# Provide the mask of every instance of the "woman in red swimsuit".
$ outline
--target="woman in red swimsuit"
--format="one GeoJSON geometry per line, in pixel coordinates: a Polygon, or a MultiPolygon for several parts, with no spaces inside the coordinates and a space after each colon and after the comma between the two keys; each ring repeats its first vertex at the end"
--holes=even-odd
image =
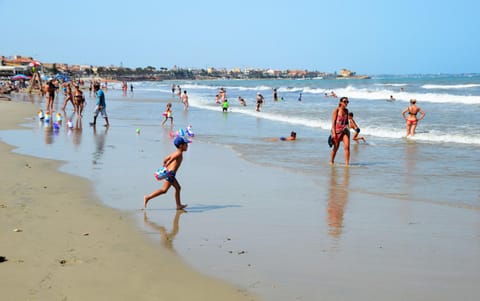
{"type": "Polygon", "coordinates": [[[334,160],[341,141],[343,141],[344,147],[345,165],[348,166],[349,165],[350,151],[350,135],[348,113],[348,109],[346,108],[349,102],[348,97],[341,97],[339,103],[338,108],[335,109],[332,114],[332,136],[334,144],[331,154],[331,164],[334,164],[334,160]]]}
{"type": "Polygon", "coordinates": [[[425,114],[425,113],[421,108],[416,106],[416,99],[412,99],[411,98],[409,107],[408,107],[402,111],[402,115],[405,120],[406,120],[406,137],[409,137],[414,136],[418,121],[422,120],[424,118],[425,114]],[[404,114],[408,112],[408,119],[404,114]],[[417,116],[418,113],[420,113],[420,117],[418,119],[417,116]]]}

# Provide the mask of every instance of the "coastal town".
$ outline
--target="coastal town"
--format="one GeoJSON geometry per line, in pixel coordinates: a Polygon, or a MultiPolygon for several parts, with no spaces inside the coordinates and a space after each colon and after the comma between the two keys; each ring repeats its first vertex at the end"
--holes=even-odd
{"type": "Polygon", "coordinates": [[[164,67],[155,67],[151,66],[132,68],[121,66],[100,66],[69,64],[54,62],[45,62],[29,56],[13,55],[15,56],[8,56],[0,55],[0,79],[7,79],[20,74],[31,77],[36,70],[31,67],[38,68],[38,71],[46,76],[53,76],[57,74],[62,74],[73,78],[98,77],[114,80],[125,81],[151,81],[174,80],[193,80],[216,79],[304,79],[308,80],[313,79],[369,79],[368,75],[357,75],[356,72],[346,69],[342,69],[338,72],[329,73],[327,72],[291,69],[287,70],[283,70],[252,68],[231,68],[233,69],[208,67],[200,69],[174,66],[170,68],[164,67]]]}

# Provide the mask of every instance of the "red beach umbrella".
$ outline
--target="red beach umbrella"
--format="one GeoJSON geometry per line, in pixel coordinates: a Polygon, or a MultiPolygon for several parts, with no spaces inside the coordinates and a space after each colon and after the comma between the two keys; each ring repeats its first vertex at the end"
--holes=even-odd
{"type": "Polygon", "coordinates": [[[33,62],[29,63],[29,66],[32,67],[40,66],[42,64],[40,62],[36,61],[31,61],[33,62]]]}

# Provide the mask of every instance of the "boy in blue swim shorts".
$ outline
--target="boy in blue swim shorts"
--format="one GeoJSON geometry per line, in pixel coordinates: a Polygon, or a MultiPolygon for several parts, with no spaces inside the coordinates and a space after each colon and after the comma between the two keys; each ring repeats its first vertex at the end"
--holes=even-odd
{"type": "Polygon", "coordinates": [[[146,208],[148,203],[151,199],[163,194],[167,192],[172,185],[175,189],[176,210],[182,210],[188,206],[181,203],[180,194],[181,187],[176,177],[176,173],[180,166],[182,162],[183,158],[183,152],[187,151],[190,141],[180,136],[175,138],[174,143],[177,149],[172,153],[166,157],[163,162],[163,166],[167,169],[167,171],[164,178],[165,180],[162,188],[144,196],[144,208],[146,208]]]}

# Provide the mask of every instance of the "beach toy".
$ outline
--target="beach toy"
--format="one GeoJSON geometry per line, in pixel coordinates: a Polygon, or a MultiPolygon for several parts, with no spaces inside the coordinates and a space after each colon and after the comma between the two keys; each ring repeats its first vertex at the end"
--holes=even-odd
{"type": "Polygon", "coordinates": [[[68,128],[73,128],[73,122],[70,120],[68,120],[67,124],[68,128]]]}
{"type": "Polygon", "coordinates": [[[182,129],[179,129],[177,136],[185,136],[185,132],[184,129],[180,128],[182,129]]]}
{"type": "Polygon", "coordinates": [[[189,137],[194,137],[194,132],[193,134],[192,126],[190,125],[186,128],[186,132],[189,137]]]}
{"type": "Polygon", "coordinates": [[[54,130],[59,130],[60,128],[60,126],[58,122],[54,122],[53,125],[54,130]]]}
{"type": "Polygon", "coordinates": [[[140,128],[138,128],[137,127],[136,132],[137,135],[140,134],[140,128]]]}
{"type": "Polygon", "coordinates": [[[184,129],[180,129],[178,130],[174,133],[175,132],[170,132],[170,137],[173,138],[177,137],[181,137],[185,136],[185,132],[184,129]]]}
{"type": "Polygon", "coordinates": [[[57,122],[61,122],[62,121],[62,117],[61,113],[57,113],[56,116],[56,118],[57,122]]]}
{"type": "Polygon", "coordinates": [[[39,110],[37,114],[39,119],[42,120],[45,118],[43,111],[44,110],[39,110]]]}
{"type": "Polygon", "coordinates": [[[167,177],[168,173],[168,171],[166,167],[161,167],[163,168],[159,168],[154,174],[155,179],[158,181],[159,181],[167,177]]]}
{"type": "Polygon", "coordinates": [[[46,114],[45,115],[44,120],[48,123],[50,120],[50,114],[48,113],[46,114]]]}

